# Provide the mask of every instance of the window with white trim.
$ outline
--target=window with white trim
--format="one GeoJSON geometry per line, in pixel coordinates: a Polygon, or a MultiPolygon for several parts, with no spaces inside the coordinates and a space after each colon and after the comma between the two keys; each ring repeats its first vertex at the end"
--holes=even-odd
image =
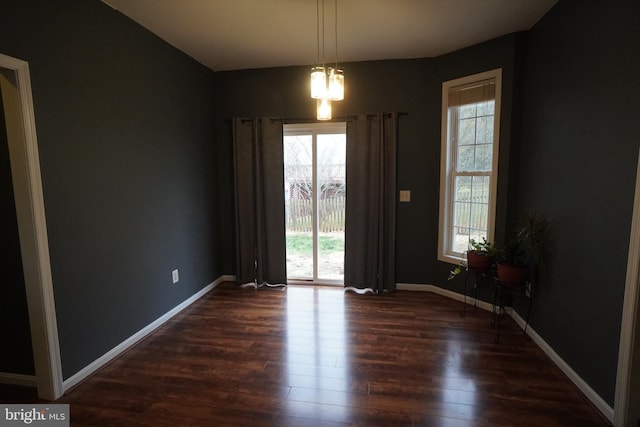
{"type": "Polygon", "coordinates": [[[490,71],[446,82],[442,85],[442,139],[439,237],[438,260],[457,264],[464,258],[470,239],[480,241],[484,238],[493,243],[496,201],[501,85],[501,68],[490,71]]]}

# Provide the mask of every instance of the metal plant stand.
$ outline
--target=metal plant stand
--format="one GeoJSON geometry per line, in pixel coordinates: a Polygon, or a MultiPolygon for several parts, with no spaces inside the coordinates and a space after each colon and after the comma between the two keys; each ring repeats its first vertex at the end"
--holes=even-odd
{"type": "Polygon", "coordinates": [[[467,312],[467,305],[468,283],[469,275],[473,274],[474,278],[473,289],[473,297],[474,301],[473,305],[474,311],[477,307],[478,295],[478,275],[484,273],[484,271],[479,270],[472,268],[468,268],[465,275],[464,286],[463,309],[460,316],[465,317],[467,312]]]}
{"type": "Polygon", "coordinates": [[[523,335],[528,340],[532,339],[527,333],[533,297],[533,284],[529,281],[527,281],[521,285],[514,285],[506,283],[496,279],[494,287],[494,296],[492,310],[492,324],[496,329],[496,335],[495,342],[499,344],[501,328],[501,321],[505,311],[504,303],[505,295],[514,291],[523,291],[529,300],[525,322],[525,326],[523,330],[523,335]]]}

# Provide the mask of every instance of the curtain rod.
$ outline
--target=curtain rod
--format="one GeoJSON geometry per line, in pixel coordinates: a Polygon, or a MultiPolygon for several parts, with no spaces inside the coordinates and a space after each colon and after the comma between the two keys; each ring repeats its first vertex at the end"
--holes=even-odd
{"type": "Polygon", "coordinates": [[[239,119],[241,123],[252,122],[256,119],[264,119],[264,118],[268,119],[272,121],[283,121],[285,120],[281,118],[269,117],[261,117],[251,118],[240,117],[236,117],[232,118],[228,118],[224,121],[231,122],[235,119],[239,119]]]}
{"type": "MultiPolygon", "coordinates": [[[[282,121],[286,124],[311,123],[322,122],[332,123],[339,122],[352,121],[357,119],[359,115],[351,115],[347,116],[337,117],[327,121],[319,121],[315,118],[308,117],[304,118],[283,118],[267,117],[272,121],[282,121]]],[[[255,119],[242,117],[239,118],[242,123],[251,122],[255,119]]],[[[399,116],[404,116],[410,114],[406,112],[397,112],[396,114],[399,116]]],[[[367,118],[372,118],[377,116],[379,114],[375,114],[367,114],[367,118]]],[[[381,113],[386,117],[390,116],[394,113],[390,112],[388,113],[381,113]]],[[[234,118],[229,118],[225,121],[230,121],[234,120],[234,118]]],[[[259,118],[265,118],[263,117],[256,117],[259,118]]]]}
{"type": "MultiPolygon", "coordinates": [[[[327,123],[337,122],[352,121],[357,119],[359,115],[348,115],[350,116],[337,117],[327,121],[319,121],[314,118],[284,118],[284,124],[312,123],[321,122],[329,122],[327,123]]],[[[404,116],[410,113],[404,112],[397,112],[397,116],[404,116]]],[[[377,117],[377,114],[367,114],[367,118],[377,117]]],[[[386,117],[390,116],[394,113],[390,112],[388,113],[381,113],[386,117]]]]}

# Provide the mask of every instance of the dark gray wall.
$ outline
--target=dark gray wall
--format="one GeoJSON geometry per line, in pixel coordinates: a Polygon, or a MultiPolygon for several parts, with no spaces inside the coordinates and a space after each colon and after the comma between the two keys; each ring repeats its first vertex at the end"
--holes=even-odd
{"type": "Polygon", "coordinates": [[[25,288],[13,190],[3,104],[0,89],[0,264],[0,335],[3,341],[3,349],[0,353],[0,372],[30,375],[35,374],[25,288]]]}
{"type": "MultiPolygon", "coordinates": [[[[362,113],[385,111],[399,111],[407,114],[400,116],[398,158],[398,188],[412,190],[411,203],[399,203],[397,215],[396,282],[438,284],[460,291],[463,282],[445,282],[450,265],[436,261],[438,224],[441,86],[443,81],[500,67],[503,68],[504,107],[501,126],[501,157],[507,165],[513,124],[511,106],[514,95],[517,46],[521,43],[522,34],[514,34],[494,40],[439,58],[380,61],[343,64],[346,77],[345,101],[333,103],[333,116],[337,118],[362,113]]],[[[274,116],[289,119],[315,119],[315,104],[308,94],[308,67],[238,71],[217,73],[218,81],[220,141],[227,141],[226,145],[221,144],[220,158],[228,161],[221,180],[231,183],[231,143],[228,118],[236,116],[274,116]]],[[[233,201],[230,183],[222,196],[223,203],[230,207],[224,220],[231,225],[226,228],[225,241],[233,243],[233,201]]],[[[499,234],[503,235],[508,212],[506,200],[507,178],[501,180],[500,195],[502,199],[498,221],[499,234]]],[[[232,251],[225,260],[225,272],[234,272],[232,251]]]]}
{"type": "Polygon", "coordinates": [[[34,102],[64,378],[67,378],[223,274],[220,254],[225,248],[220,240],[217,195],[217,162],[214,141],[214,73],[178,51],[98,0],[5,0],[0,15],[0,52],[29,62],[34,102]],[[171,269],[180,268],[180,285],[171,285],[171,269]]]}
{"type": "Polygon", "coordinates": [[[640,3],[634,0],[615,2],[562,0],[529,32],[525,75],[519,206],[537,209],[553,221],[553,238],[555,253],[551,269],[543,275],[535,302],[533,317],[534,328],[609,405],[613,404],[622,307],[639,141],[638,137],[640,88],[637,80],[640,73],[640,28],[638,22],[640,3]]]}

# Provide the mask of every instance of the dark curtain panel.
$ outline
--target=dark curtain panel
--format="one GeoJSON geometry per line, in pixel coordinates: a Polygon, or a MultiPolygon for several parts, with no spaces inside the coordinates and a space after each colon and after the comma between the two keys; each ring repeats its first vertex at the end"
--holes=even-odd
{"type": "Polygon", "coordinates": [[[284,203],[283,128],[282,119],[258,118],[251,119],[235,118],[233,123],[236,230],[236,279],[238,283],[244,284],[253,282],[257,285],[270,284],[286,284],[286,257],[284,203]]]}
{"type": "Polygon", "coordinates": [[[347,123],[346,183],[347,189],[345,251],[345,287],[370,288],[376,293],[395,290],[395,230],[397,131],[397,113],[390,114],[360,115],[347,123]]]}

